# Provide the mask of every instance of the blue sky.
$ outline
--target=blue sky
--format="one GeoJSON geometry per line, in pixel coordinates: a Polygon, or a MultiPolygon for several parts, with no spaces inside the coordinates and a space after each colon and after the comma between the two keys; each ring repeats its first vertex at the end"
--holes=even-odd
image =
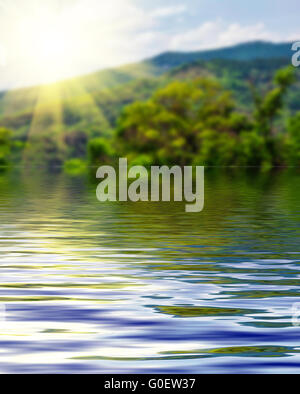
{"type": "Polygon", "coordinates": [[[0,0],[0,89],[50,82],[108,67],[112,67],[140,60],[168,50],[178,51],[197,50],[227,46],[242,42],[254,40],[267,40],[276,42],[300,40],[300,0],[253,0],[249,2],[237,0],[86,0],[0,0]]]}
{"type": "Polygon", "coordinates": [[[186,7],[187,12],[184,13],[184,24],[187,29],[191,26],[195,27],[202,23],[204,23],[208,20],[213,20],[220,17],[229,23],[252,24],[259,22],[263,22],[267,28],[271,29],[278,33],[293,34],[298,29],[299,23],[300,5],[298,0],[253,0],[249,1],[237,0],[188,0],[184,1],[164,0],[165,1],[157,0],[150,1],[142,0],[143,5],[149,9],[164,6],[174,7],[179,4],[186,7]]]}

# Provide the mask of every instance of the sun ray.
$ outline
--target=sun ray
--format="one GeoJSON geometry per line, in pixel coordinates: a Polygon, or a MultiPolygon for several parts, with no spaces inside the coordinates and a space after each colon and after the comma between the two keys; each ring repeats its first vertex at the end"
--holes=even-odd
{"type": "Polygon", "coordinates": [[[40,87],[37,101],[33,112],[32,121],[28,133],[26,147],[24,151],[23,160],[24,164],[35,162],[39,164],[43,161],[47,164],[47,153],[49,153],[49,157],[54,164],[59,164],[60,156],[62,159],[67,148],[64,136],[69,130],[84,131],[90,138],[93,134],[98,135],[108,129],[109,125],[101,109],[96,103],[92,94],[88,92],[83,83],[79,80],[73,80],[40,87]],[[70,118],[68,111],[72,112],[70,118]],[[75,122],[71,117],[75,116],[75,122]],[[41,149],[48,150],[46,152],[41,149]]]}
{"type": "MultiPolygon", "coordinates": [[[[54,152],[55,149],[59,159],[59,152],[63,147],[63,142],[61,136],[61,132],[63,128],[63,115],[60,85],[41,86],[39,89],[38,99],[35,107],[33,113],[32,121],[30,127],[27,137],[26,147],[23,154],[23,162],[28,163],[34,161],[39,161],[41,163],[44,159],[44,155],[47,154],[47,150],[54,152]],[[46,140],[48,140],[48,145],[46,140]]],[[[47,155],[45,157],[47,160],[47,155]]]]}

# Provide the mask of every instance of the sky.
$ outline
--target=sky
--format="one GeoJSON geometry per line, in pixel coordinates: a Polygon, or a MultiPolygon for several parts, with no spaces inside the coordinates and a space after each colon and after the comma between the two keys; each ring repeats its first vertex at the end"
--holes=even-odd
{"type": "Polygon", "coordinates": [[[81,0],[0,0],[0,90],[51,82],[102,69],[132,63],[158,54],[165,51],[190,51],[222,47],[253,40],[266,40],[276,42],[300,40],[300,0],[253,0],[249,2],[238,0],[81,0]]]}

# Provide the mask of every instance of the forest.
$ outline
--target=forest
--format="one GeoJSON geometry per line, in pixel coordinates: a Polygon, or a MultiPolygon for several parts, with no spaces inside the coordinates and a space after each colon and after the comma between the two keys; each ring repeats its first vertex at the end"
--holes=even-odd
{"type": "Polygon", "coordinates": [[[266,169],[279,166],[298,166],[300,162],[300,85],[298,70],[289,65],[290,60],[283,56],[268,57],[254,58],[253,54],[258,45],[244,44],[245,45],[223,53],[224,59],[211,58],[211,53],[184,55],[168,54],[153,59],[151,64],[140,64],[111,72],[106,72],[45,87],[30,88],[0,96],[0,165],[2,170],[16,164],[44,166],[48,168],[61,168],[71,174],[81,173],[92,167],[115,162],[120,157],[126,157],[131,165],[171,164],[186,165],[259,167],[266,169]]]}

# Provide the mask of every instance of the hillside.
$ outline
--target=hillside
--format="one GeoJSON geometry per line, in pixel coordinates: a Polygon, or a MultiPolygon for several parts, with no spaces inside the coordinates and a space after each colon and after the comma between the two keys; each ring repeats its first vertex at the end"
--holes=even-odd
{"type": "Polygon", "coordinates": [[[20,89],[13,91],[0,93],[0,116],[16,114],[32,110],[36,105],[38,100],[47,102],[46,98],[41,96],[41,91],[49,90],[59,92],[60,94],[60,99],[67,99],[71,97],[80,96],[84,93],[87,94],[106,89],[110,89],[127,83],[136,79],[156,77],[161,75],[179,66],[192,63],[198,61],[227,60],[238,60],[247,61],[259,59],[285,59],[286,64],[290,61],[291,55],[291,43],[276,44],[265,42],[252,42],[221,49],[195,52],[168,52],[142,62],[114,69],[103,70],[84,76],[60,82],[46,86],[42,86],[20,89]]]}
{"type": "Polygon", "coordinates": [[[194,52],[170,52],[162,54],[146,61],[145,64],[150,64],[156,68],[164,70],[180,66],[184,64],[202,60],[203,61],[209,61],[218,59],[225,60],[233,60],[248,61],[258,59],[285,58],[286,60],[291,58],[291,49],[292,43],[278,43],[278,44],[260,41],[256,41],[254,42],[244,43],[229,47],[218,49],[194,52]]]}
{"type": "MultiPolygon", "coordinates": [[[[25,143],[29,138],[31,142],[41,138],[46,139],[53,138],[69,143],[72,133],[79,133],[81,139],[95,137],[100,135],[109,136],[124,106],[136,101],[143,101],[149,98],[155,90],[173,80],[193,79],[203,75],[218,78],[223,86],[233,92],[238,106],[244,112],[250,111],[252,101],[250,83],[262,93],[270,88],[274,74],[277,70],[290,64],[290,44],[273,44],[261,42],[255,42],[217,50],[191,53],[174,53],[164,54],[137,64],[113,70],[107,70],[47,86],[41,86],[8,92],[0,94],[0,125],[13,130],[13,138],[25,143]]],[[[288,105],[288,111],[300,110],[300,82],[291,91],[287,99],[288,105]]]]}

